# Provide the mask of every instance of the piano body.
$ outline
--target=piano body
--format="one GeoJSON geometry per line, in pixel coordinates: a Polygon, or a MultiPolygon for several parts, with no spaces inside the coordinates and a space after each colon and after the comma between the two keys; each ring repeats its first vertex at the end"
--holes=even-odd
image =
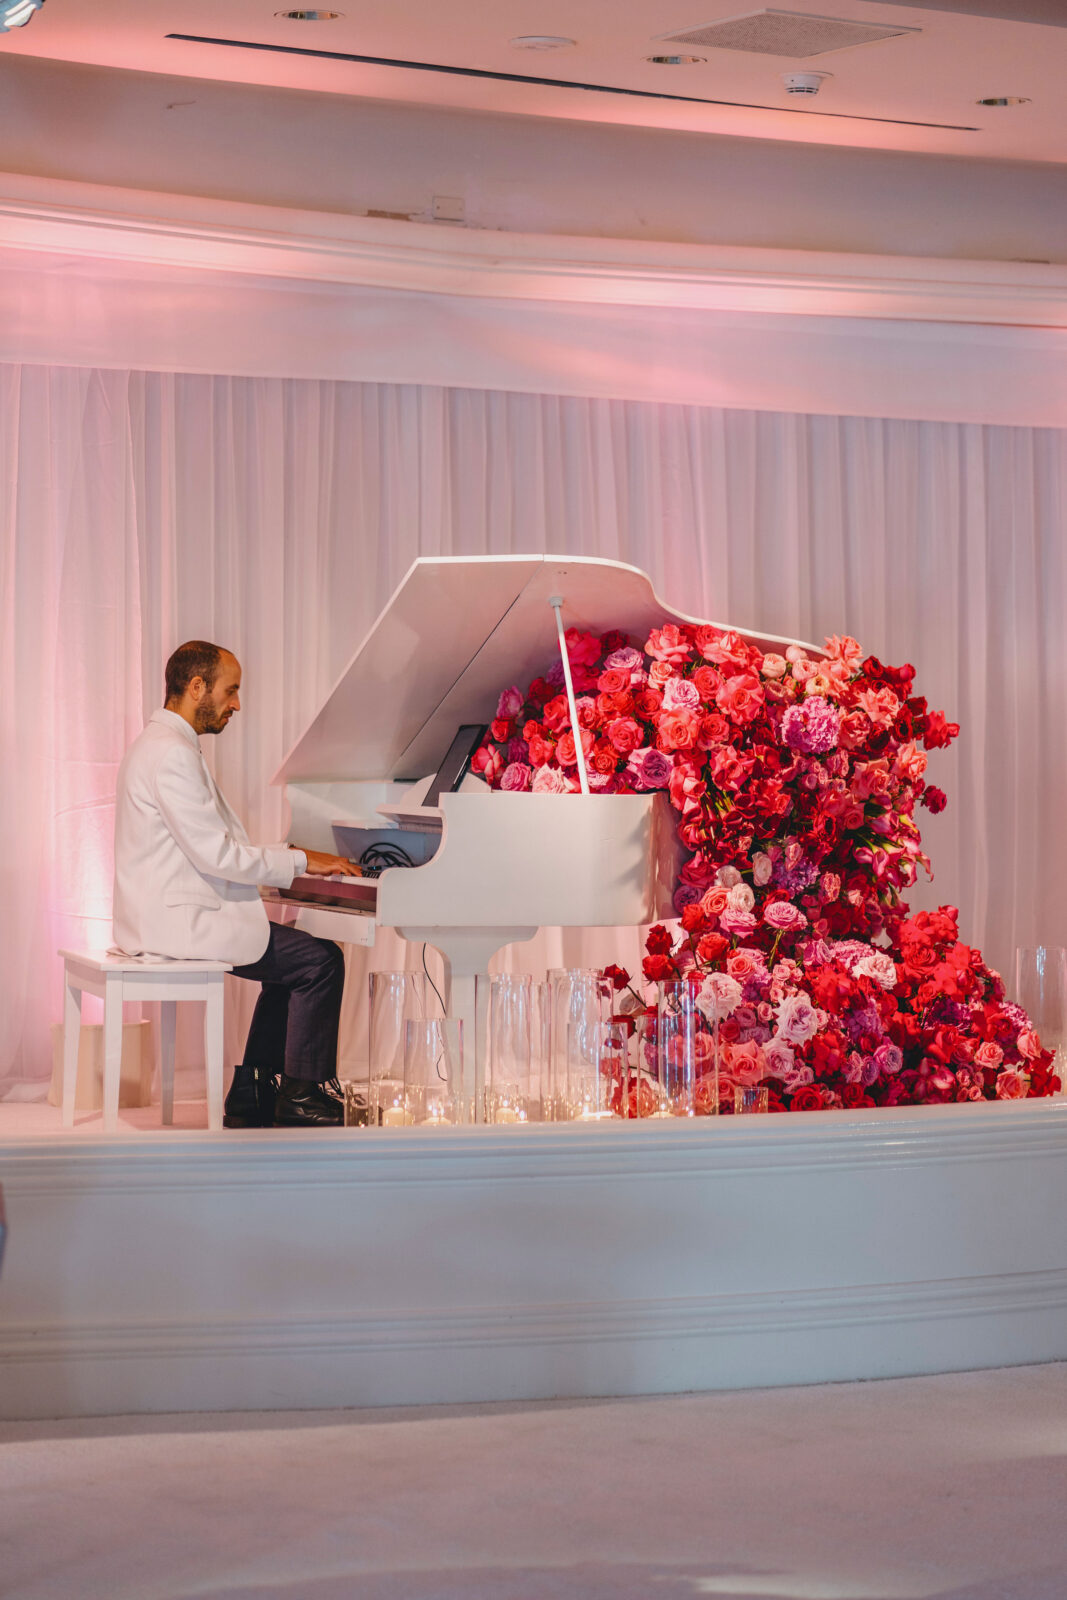
{"type": "MultiPolygon", "coordinates": [[[[488,725],[502,688],[526,684],[549,668],[558,650],[553,598],[562,597],[564,625],[598,633],[617,628],[638,641],[665,621],[698,621],[661,603],[642,571],[607,559],[520,556],[421,558],[414,563],[272,781],[287,786],[292,844],[357,858],[368,843],[399,843],[417,864],[385,868],[378,878],[344,881],[301,878],[282,896],[299,904],[296,926],[342,943],[373,944],[377,926],[393,927],[404,939],[433,946],[444,959],[447,1011],[464,1019],[466,1087],[480,1106],[485,1016],[475,1014],[475,980],[502,946],[530,939],[543,926],[635,926],[674,916],[672,896],[682,855],[672,809],[665,794],[606,795],[506,793],[468,774],[456,790],[425,797],[461,725],[488,725]]],[[[791,642],[745,633],[754,643],[784,651],[791,642]]]]}

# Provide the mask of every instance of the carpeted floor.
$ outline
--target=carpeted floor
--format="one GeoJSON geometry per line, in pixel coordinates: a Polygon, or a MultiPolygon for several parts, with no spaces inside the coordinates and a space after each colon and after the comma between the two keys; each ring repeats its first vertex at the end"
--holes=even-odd
{"type": "Polygon", "coordinates": [[[865,1384],[679,1397],[398,1411],[181,1416],[0,1424],[0,1594],[7,1600],[451,1600],[666,1600],[682,1596],[777,1600],[1067,1600],[1067,1365],[865,1384]]]}

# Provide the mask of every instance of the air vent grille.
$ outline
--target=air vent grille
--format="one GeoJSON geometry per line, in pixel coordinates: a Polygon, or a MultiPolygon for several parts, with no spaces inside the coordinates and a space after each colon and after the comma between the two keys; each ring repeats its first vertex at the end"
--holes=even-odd
{"type": "Polygon", "coordinates": [[[904,34],[919,33],[919,29],[891,25],[867,23],[771,9],[660,37],[676,43],[765,54],[796,59],[803,59],[858,45],[874,43],[904,34]]]}
{"type": "Polygon", "coordinates": [[[880,4],[905,5],[914,9],[941,12],[948,12],[997,20],[1048,26],[1067,27],[1067,0],[879,0],[880,4]]]}

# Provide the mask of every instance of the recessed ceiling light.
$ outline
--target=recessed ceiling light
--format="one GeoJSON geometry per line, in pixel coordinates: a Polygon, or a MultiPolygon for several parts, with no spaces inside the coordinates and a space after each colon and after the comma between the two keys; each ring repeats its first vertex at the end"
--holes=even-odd
{"type": "Polygon", "coordinates": [[[1030,97],[1007,96],[980,98],[976,103],[985,107],[1008,107],[1032,103],[1030,97]]]}
{"type": "Polygon", "coordinates": [[[306,9],[296,9],[298,10],[281,11],[274,13],[276,17],[284,19],[311,22],[319,22],[339,19],[344,15],[330,10],[306,9]]]}
{"type": "Polygon", "coordinates": [[[653,55],[645,58],[649,63],[663,65],[676,66],[698,64],[706,62],[707,58],[702,56],[685,54],[672,54],[670,55],[653,55]]]}
{"type": "Polygon", "coordinates": [[[547,51],[567,48],[575,45],[576,41],[572,38],[563,36],[543,35],[528,35],[511,38],[510,43],[514,48],[537,51],[547,51]]]}

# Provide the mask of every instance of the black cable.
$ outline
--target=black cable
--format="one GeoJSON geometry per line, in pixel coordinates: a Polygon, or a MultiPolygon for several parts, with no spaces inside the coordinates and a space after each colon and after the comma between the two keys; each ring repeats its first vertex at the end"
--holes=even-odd
{"type": "Polygon", "coordinates": [[[425,975],[438,1000],[441,1007],[442,1017],[446,1016],[446,1007],[442,996],[431,976],[429,972],[426,959],[427,944],[425,941],[422,945],[421,955],[423,970],[425,975]]]}
{"type": "Polygon", "coordinates": [[[379,842],[368,846],[358,858],[358,863],[362,869],[365,877],[376,878],[385,870],[396,867],[414,867],[418,865],[403,847],[389,842],[379,842]]]}

